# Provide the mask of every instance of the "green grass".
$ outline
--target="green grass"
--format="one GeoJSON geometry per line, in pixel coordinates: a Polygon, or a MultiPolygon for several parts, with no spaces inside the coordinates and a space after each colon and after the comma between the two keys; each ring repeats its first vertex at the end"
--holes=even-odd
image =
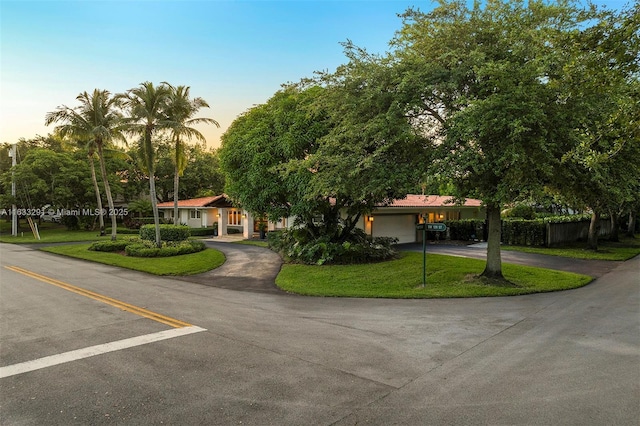
{"type": "Polygon", "coordinates": [[[595,251],[586,249],[586,242],[577,242],[552,248],[523,246],[501,246],[503,250],[549,255],[581,259],[598,260],[621,261],[627,260],[634,257],[640,253],[640,234],[635,238],[625,237],[621,237],[619,242],[611,242],[607,240],[600,240],[598,246],[598,251],[595,251]]]}
{"type": "Polygon", "coordinates": [[[32,243],[48,243],[71,242],[93,241],[111,238],[110,234],[101,238],[99,235],[99,231],[69,231],[63,228],[45,228],[39,231],[41,238],[40,240],[35,239],[31,231],[21,231],[24,235],[18,232],[18,236],[13,237],[10,233],[0,235],[0,242],[7,243],[23,244],[32,243]]]}
{"type": "Polygon", "coordinates": [[[225,257],[220,251],[209,249],[196,253],[171,257],[147,258],[131,257],[116,253],[88,251],[89,244],[75,244],[73,245],[55,246],[42,248],[43,251],[54,253],[99,263],[140,271],[156,275],[170,275],[175,276],[199,274],[217,268],[225,262],[225,257]]]}
{"type": "Polygon", "coordinates": [[[400,259],[375,264],[319,266],[292,264],[284,265],[276,280],[276,284],[285,291],[305,295],[320,296],[397,298],[438,298],[499,296],[516,295],[563,290],[584,286],[592,280],[590,276],[525,266],[503,264],[503,275],[516,286],[487,285],[486,281],[477,277],[484,269],[485,261],[441,255],[427,255],[427,286],[422,289],[422,253],[411,253],[407,252],[402,254],[400,259]]]}

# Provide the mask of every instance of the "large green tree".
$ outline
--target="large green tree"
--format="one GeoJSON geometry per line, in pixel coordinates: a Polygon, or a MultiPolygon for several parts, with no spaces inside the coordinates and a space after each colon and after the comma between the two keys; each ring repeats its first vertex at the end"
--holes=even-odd
{"type": "MultiPolygon", "coordinates": [[[[113,96],[106,90],[95,89],[93,93],[83,92],[75,99],[81,103],[77,108],[71,108],[64,105],[59,107],[54,111],[47,113],[44,124],[62,123],[55,128],[62,137],[70,137],[78,141],[88,143],[97,152],[99,161],[102,178],[110,212],[112,228],[111,235],[112,240],[117,239],[117,218],[114,212],[114,204],[104,158],[104,149],[107,144],[118,141],[127,142],[122,132],[123,128],[122,116],[119,109],[118,98],[113,96]]],[[[95,195],[99,198],[99,192],[95,195]]]]}
{"type": "Polygon", "coordinates": [[[317,149],[318,139],[326,133],[327,125],[325,117],[311,108],[312,103],[321,90],[318,87],[302,91],[292,86],[276,93],[267,103],[252,108],[236,119],[222,136],[222,143],[219,153],[221,167],[225,175],[225,192],[233,200],[248,210],[260,215],[268,216],[271,220],[296,215],[299,220],[306,221],[309,216],[305,211],[314,208],[318,202],[326,201],[304,199],[313,170],[298,168],[286,171],[282,169],[291,161],[302,160],[317,149]]]}
{"type": "Polygon", "coordinates": [[[500,210],[505,203],[514,201],[549,181],[572,140],[569,116],[558,82],[566,59],[559,47],[569,32],[576,30],[584,17],[571,2],[515,1],[490,0],[469,5],[466,1],[439,1],[439,6],[427,14],[410,8],[403,16],[404,25],[393,42],[396,49],[397,67],[402,76],[397,98],[416,123],[423,125],[438,138],[438,157],[428,168],[434,173],[452,178],[459,196],[480,198],[487,208],[488,230],[487,262],[483,275],[490,278],[502,279],[500,247],[500,210]]]}
{"type": "Polygon", "coordinates": [[[174,187],[173,191],[174,205],[174,224],[179,225],[178,205],[179,195],[179,180],[188,164],[187,153],[185,149],[185,142],[193,138],[205,143],[206,140],[202,133],[192,126],[199,124],[212,124],[219,127],[219,123],[212,118],[194,117],[202,108],[209,108],[209,104],[203,99],[199,97],[191,98],[189,86],[173,86],[168,83],[164,83],[170,88],[170,95],[166,113],[168,121],[168,125],[174,145],[173,147],[174,153],[173,164],[174,162],[174,187]]]}
{"type": "Polygon", "coordinates": [[[565,91],[566,106],[572,110],[577,139],[574,147],[565,155],[555,187],[571,203],[592,212],[587,248],[597,250],[600,218],[605,213],[611,215],[614,239],[617,231],[617,219],[620,211],[637,209],[640,202],[640,101],[640,4],[636,2],[635,7],[616,12],[607,10],[599,12],[596,25],[572,33],[564,50],[571,59],[564,68],[562,86],[565,91]]]}
{"type": "Polygon", "coordinates": [[[157,133],[168,128],[168,122],[167,109],[171,94],[171,88],[165,84],[155,85],[150,82],[144,82],[137,87],[129,90],[124,94],[119,96],[128,114],[126,121],[126,128],[129,133],[138,137],[138,153],[149,179],[149,189],[153,212],[155,228],[155,241],[157,246],[161,247],[160,227],[155,184],[156,152],[154,144],[154,138],[157,133]]]}

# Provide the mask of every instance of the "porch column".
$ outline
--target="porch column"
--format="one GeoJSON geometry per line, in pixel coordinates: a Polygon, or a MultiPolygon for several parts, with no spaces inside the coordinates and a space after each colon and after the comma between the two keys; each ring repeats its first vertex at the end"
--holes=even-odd
{"type": "Polygon", "coordinates": [[[218,236],[227,235],[227,225],[228,223],[227,212],[226,208],[218,208],[218,211],[219,217],[217,218],[218,222],[218,236]]]}
{"type": "Polygon", "coordinates": [[[242,221],[243,227],[243,236],[245,239],[249,239],[253,237],[254,219],[252,215],[248,212],[245,210],[243,210],[243,216],[244,216],[242,221]]]}

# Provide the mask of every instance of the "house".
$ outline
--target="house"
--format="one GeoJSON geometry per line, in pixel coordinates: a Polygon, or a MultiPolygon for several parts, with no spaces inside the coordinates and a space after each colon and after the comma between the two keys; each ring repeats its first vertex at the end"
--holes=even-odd
{"type": "MultiPolygon", "coordinates": [[[[179,222],[192,228],[217,227],[217,235],[241,234],[246,238],[250,238],[259,231],[260,225],[265,222],[256,219],[248,212],[240,208],[234,207],[226,194],[214,196],[197,198],[178,201],[178,210],[179,222]]],[[[158,209],[164,218],[173,221],[174,207],[174,201],[158,203],[158,209]]],[[[277,223],[268,223],[268,230],[274,230],[287,228],[287,220],[283,219],[277,223]]]]}
{"type": "MultiPolygon", "coordinates": [[[[398,238],[400,244],[421,241],[422,233],[416,230],[416,225],[425,222],[441,222],[447,220],[476,219],[484,219],[485,211],[480,200],[468,199],[462,204],[455,204],[451,196],[420,195],[410,194],[406,198],[376,207],[372,213],[361,218],[358,226],[368,234],[377,237],[391,237],[398,238]]],[[[180,222],[194,228],[217,226],[219,235],[236,234],[242,233],[245,238],[250,238],[259,231],[261,224],[265,224],[269,231],[285,229],[293,224],[293,218],[283,218],[276,222],[267,223],[255,219],[252,214],[240,208],[234,207],[225,194],[215,196],[184,200],[178,202],[180,222]]],[[[173,202],[158,203],[159,209],[167,219],[173,219],[173,202]]]]}
{"type": "Polygon", "coordinates": [[[447,220],[484,219],[486,214],[480,200],[467,198],[463,204],[456,204],[451,196],[423,195],[410,194],[405,198],[383,205],[377,206],[373,212],[361,219],[360,227],[368,234],[377,237],[397,237],[400,243],[408,243],[421,241],[422,233],[416,230],[416,224],[423,223],[443,222],[447,220]]]}

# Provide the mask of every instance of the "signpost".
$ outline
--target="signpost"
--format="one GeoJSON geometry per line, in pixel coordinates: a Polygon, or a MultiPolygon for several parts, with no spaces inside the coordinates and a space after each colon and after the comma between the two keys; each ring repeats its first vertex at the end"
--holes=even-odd
{"type": "Polygon", "coordinates": [[[426,287],[426,231],[432,231],[439,232],[446,231],[447,228],[445,224],[441,223],[420,223],[415,226],[418,231],[422,231],[423,249],[423,274],[422,287],[426,287]]]}

